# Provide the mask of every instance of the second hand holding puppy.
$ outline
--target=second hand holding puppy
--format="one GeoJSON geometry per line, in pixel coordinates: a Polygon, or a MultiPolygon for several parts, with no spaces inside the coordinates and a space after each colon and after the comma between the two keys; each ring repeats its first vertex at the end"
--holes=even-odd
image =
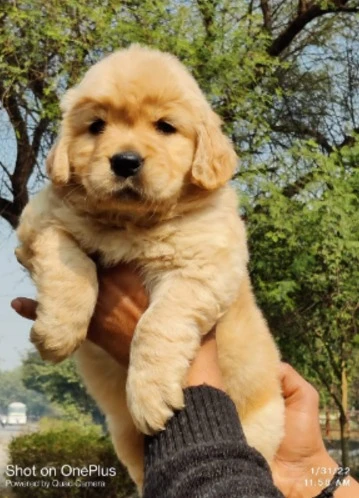
{"type": "MultiPolygon", "coordinates": [[[[94,314],[92,318],[87,338],[110,354],[117,362],[124,366],[128,366],[131,341],[138,321],[148,306],[148,297],[139,276],[131,265],[120,264],[110,269],[99,268],[98,272],[99,282],[99,295],[94,314]]],[[[223,382],[218,363],[215,336],[215,329],[204,337],[201,347],[188,372],[186,385],[191,386],[200,385],[204,383],[223,390],[223,382]]],[[[22,296],[12,300],[11,305],[16,312],[23,317],[32,320],[36,320],[36,301],[22,296]]]]}
{"type": "MultiPolygon", "coordinates": [[[[110,269],[99,268],[98,272],[99,282],[99,295],[94,314],[89,327],[87,338],[104,349],[108,353],[119,363],[124,366],[128,366],[130,346],[134,331],[139,318],[148,306],[148,297],[137,273],[128,265],[120,264],[110,269]]],[[[11,303],[12,308],[22,317],[32,320],[36,319],[37,302],[32,299],[21,297],[17,297],[11,303]]]]}

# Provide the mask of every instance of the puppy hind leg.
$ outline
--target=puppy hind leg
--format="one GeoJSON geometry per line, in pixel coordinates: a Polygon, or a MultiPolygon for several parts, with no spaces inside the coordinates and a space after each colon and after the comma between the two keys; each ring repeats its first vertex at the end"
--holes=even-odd
{"type": "Polygon", "coordinates": [[[282,396],[278,395],[259,408],[255,411],[251,412],[248,416],[241,420],[246,438],[249,445],[254,447],[262,454],[269,464],[270,464],[280,444],[284,434],[284,402],[282,396]]]}
{"type": "Polygon", "coordinates": [[[108,424],[113,444],[120,461],[124,464],[128,471],[130,476],[135,483],[139,492],[141,493],[143,487],[144,475],[144,436],[138,431],[133,422],[128,411],[126,410],[127,414],[123,412],[115,418],[112,417],[108,419],[108,424]],[[121,416],[121,424],[117,424],[117,418],[121,416]]]}
{"type": "Polygon", "coordinates": [[[85,341],[76,353],[75,358],[87,389],[105,415],[112,441],[119,459],[126,468],[140,491],[143,485],[144,465],[144,437],[135,427],[127,406],[125,389],[127,374],[126,368],[117,363],[108,353],[89,341],[85,341]]]}

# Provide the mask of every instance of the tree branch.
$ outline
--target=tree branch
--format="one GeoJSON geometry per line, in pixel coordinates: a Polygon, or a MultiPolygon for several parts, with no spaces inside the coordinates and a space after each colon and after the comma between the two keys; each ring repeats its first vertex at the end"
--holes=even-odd
{"type": "Polygon", "coordinates": [[[39,122],[36,127],[33,135],[32,146],[33,153],[35,157],[37,157],[39,151],[42,138],[50,122],[48,118],[44,118],[39,121],[39,122]]]}
{"type": "Polygon", "coordinates": [[[281,194],[288,198],[292,198],[293,197],[297,194],[309,183],[313,180],[315,172],[311,171],[299,177],[295,182],[294,182],[284,187],[281,194]]]}
{"type": "Polygon", "coordinates": [[[16,226],[19,217],[29,198],[27,184],[36,163],[36,153],[39,148],[46,121],[40,122],[35,130],[33,139],[36,150],[34,150],[29,138],[27,123],[23,117],[21,112],[21,108],[16,96],[6,91],[2,83],[0,81],[0,92],[3,106],[7,114],[15,133],[17,145],[17,155],[14,169],[10,177],[13,201],[9,206],[9,202],[2,203],[3,208],[0,212],[5,219],[13,226],[16,226]]]}
{"type": "Polygon", "coordinates": [[[272,20],[271,13],[268,0],[261,0],[260,2],[260,6],[262,11],[264,24],[265,29],[270,33],[271,33],[272,29],[272,20]]]}
{"type": "MultiPolygon", "coordinates": [[[[290,184],[283,188],[282,193],[285,197],[290,198],[297,194],[309,183],[313,180],[315,173],[316,172],[312,170],[298,178],[296,181],[290,184]]],[[[342,143],[335,148],[340,149],[345,146],[350,146],[355,145],[356,141],[355,137],[347,136],[342,143]]],[[[328,188],[331,187],[327,184],[328,188]]],[[[334,147],[333,150],[334,152],[334,147]]]]}
{"type": "Polygon", "coordinates": [[[207,41],[213,41],[215,34],[213,29],[214,25],[215,17],[215,11],[217,3],[213,1],[209,2],[205,0],[197,0],[198,8],[202,17],[203,24],[205,28],[207,41]]]}
{"type": "Polygon", "coordinates": [[[0,197],[0,216],[4,218],[11,226],[14,230],[17,227],[19,218],[19,214],[16,213],[15,205],[12,202],[0,197]]]}
{"type": "Polygon", "coordinates": [[[315,367],[316,373],[319,378],[321,382],[327,389],[328,393],[332,398],[337,406],[341,414],[343,411],[343,407],[340,398],[333,392],[332,387],[320,370],[320,365],[318,369],[318,363],[314,360],[312,360],[313,366],[315,367]]]}
{"type": "MultiPolygon", "coordinates": [[[[345,135],[343,141],[336,147],[339,149],[344,148],[342,147],[347,146],[351,147],[353,146],[357,143],[358,139],[355,136],[351,135],[345,135]]],[[[353,131],[354,134],[359,134],[359,128],[354,128],[353,131]]]]}
{"type": "Polygon", "coordinates": [[[0,82],[0,88],[1,102],[4,108],[8,115],[10,121],[14,129],[17,130],[20,139],[27,145],[29,144],[27,132],[27,128],[26,123],[21,114],[21,112],[15,97],[7,92],[0,82]]]}
{"type": "Polygon", "coordinates": [[[304,136],[313,138],[322,148],[328,152],[328,154],[332,153],[334,149],[330,144],[324,135],[317,130],[313,130],[308,126],[303,123],[294,121],[289,125],[272,125],[271,128],[274,132],[295,134],[297,136],[302,137],[304,136]]]}
{"type": "Polygon", "coordinates": [[[1,160],[0,162],[0,166],[2,169],[6,174],[10,181],[11,181],[11,174],[7,167],[5,165],[1,160]]]}
{"type": "Polygon", "coordinates": [[[347,4],[350,0],[335,0],[332,7],[322,8],[319,4],[312,1],[299,1],[298,14],[278,36],[271,44],[267,50],[269,55],[275,57],[280,55],[290,44],[297,35],[312,21],[317,18],[328,14],[342,12],[352,13],[359,12],[359,7],[348,7],[347,4]]]}

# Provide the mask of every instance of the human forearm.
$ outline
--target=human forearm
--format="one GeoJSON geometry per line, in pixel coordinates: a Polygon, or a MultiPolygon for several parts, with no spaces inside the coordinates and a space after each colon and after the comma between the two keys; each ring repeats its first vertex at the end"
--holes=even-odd
{"type": "Polygon", "coordinates": [[[189,496],[212,498],[223,496],[230,498],[267,496],[265,498],[282,498],[282,494],[276,489],[272,481],[269,468],[261,455],[247,444],[233,403],[225,393],[217,389],[203,385],[185,389],[185,408],[176,414],[168,423],[165,430],[152,437],[146,438],[145,462],[145,477],[144,498],[167,498],[171,497],[182,498],[189,496]]]}

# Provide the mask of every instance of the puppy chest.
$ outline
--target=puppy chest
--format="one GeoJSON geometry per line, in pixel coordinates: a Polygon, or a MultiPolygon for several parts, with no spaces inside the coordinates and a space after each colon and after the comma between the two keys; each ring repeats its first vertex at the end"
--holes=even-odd
{"type": "Polygon", "coordinates": [[[188,223],[168,223],[150,228],[142,228],[129,224],[121,228],[104,226],[89,218],[77,218],[75,223],[71,217],[71,227],[67,218],[67,228],[86,254],[98,253],[103,264],[110,266],[120,262],[129,262],[133,261],[149,269],[162,270],[193,268],[215,264],[218,260],[227,259],[230,266],[230,255],[233,251],[233,242],[224,227],[220,230],[208,225],[192,226],[188,223]]]}
{"type": "Polygon", "coordinates": [[[122,262],[128,262],[135,261],[141,264],[149,265],[167,268],[176,265],[176,245],[171,237],[161,238],[150,232],[127,229],[117,229],[107,230],[102,228],[84,232],[82,230],[74,234],[79,244],[86,253],[98,253],[103,264],[107,266],[122,262]]]}
{"type": "Polygon", "coordinates": [[[174,247],[171,244],[162,242],[155,243],[144,240],[140,241],[136,240],[135,241],[126,239],[126,237],[118,237],[117,240],[110,243],[105,246],[101,245],[98,249],[102,262],[106,265],[110,265],[121,261],[126,262],[136,261],[143,265],[151,266],[155,268],[169,268],[176,265],[176,255],[174,247]]]}

